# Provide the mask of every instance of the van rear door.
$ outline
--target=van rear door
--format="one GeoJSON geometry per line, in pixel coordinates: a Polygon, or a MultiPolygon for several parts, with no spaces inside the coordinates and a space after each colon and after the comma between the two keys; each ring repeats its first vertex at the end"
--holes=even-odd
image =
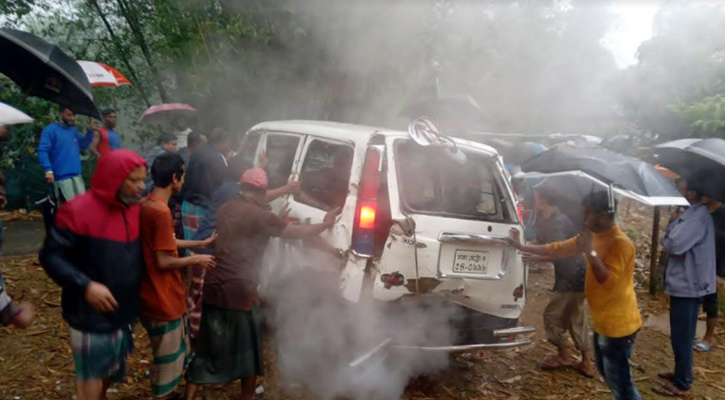
{"type": "MultiPolygon", "coordinates": [[[[501,280],[505,278],[509,268],[516,258],[516,252],[505,243],[511,226],[519,223],[512,194],[498,156],[472,145],[459,145],[457,149],[466,155],[464,162],[451,157],[448,150],[438,147],[423,147],[408,139],[387,137],[388,177],[392,218],[395,222],[379,265],[380,274],[400,273],[405,276],[406,288],[384,288],[395,292],[434,289],[436,285],[446,287],[445,278],[463,278],[456,282],[463,286],[463,279],[482,280],[501,280]]],[[[390,297],[378,296],[386,290],[376,290],[376,297],[390,297]]]]}

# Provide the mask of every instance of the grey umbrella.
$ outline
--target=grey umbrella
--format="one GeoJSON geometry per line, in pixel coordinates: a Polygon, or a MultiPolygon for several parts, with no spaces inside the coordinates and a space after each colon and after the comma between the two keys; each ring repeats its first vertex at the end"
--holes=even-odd
{"type": "Polygon", "coordinates": [[[94,102],[90,84],[86,75],[81,66],[58,47],[28,32],[7,28],[0,28],[0,72],[16,83],[23,91],[29,95],[40,97],[70,108],[79,113],[100,119],[100,115],[94,102]]]}
{"type": "Polygon", "coordinates": [[[539,177],[558,176],[582,178],[605,189],[610,188],[620,195],[634,199],[645,204],[653,206],[666,205],[689,205],[669,180],[668,180],[651,165],[638,159],[617,153],[601,148],[556,147],[539,154],[522,164],[521,168],[527,177],[539,177]]]}
{"type": "Polygon", "coordinates": [[[718,138],[701,139],[687,138],[664,143],[657,146],[654,151],[656,157],[661,164],[680,174],[708,170],[720,170],[725,173],[725,140],[718,138]]]}
{"type": "Polygon", "coordinates": [[[725,199],[725,163],[725,140],[717,138],[701,139],[688,138],[669,142],[658,145],[654,150],[655,156],[660,164],[676,172],[686,178],[690,179],[699,177],[708,182],[711,196],[720,199],[725,199]]]}

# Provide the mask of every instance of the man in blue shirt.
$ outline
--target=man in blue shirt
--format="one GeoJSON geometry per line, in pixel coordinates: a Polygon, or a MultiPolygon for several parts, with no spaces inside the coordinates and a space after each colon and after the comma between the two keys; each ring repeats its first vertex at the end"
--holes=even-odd
{"type": "Polygon", "coordinates": [[[685,397],[694,380],[692,371],[693,357],[693,348],[700,305],[705,296],[715,292],[716,258],[714,224],[708,208],[701,200],[705,194],[703,182],[695,181],[688,181],[685,196],[691,205],[685,212],[675,218],[668,226],[662,241],[663,249],[668,257],[665,273],[665,293],[670,296],[670,313],[671,343],[675,357],[675,365],[674,372],[660,373],[659,377],[669,380],[670,384],[653,388],[654,393],[670,397],[685,397]]]}
{"type": "Polygon", "coordinates": [[[59,203],[70,201],[76,196],[85,193],[85,186],[81,174],[80,150],[88,148],[97,130],[92,120],[88,125],[88,131],[84,136],[80,133],[75,125],[75,113],[67,107],[61,107],[59,115],[60,121],[52,123],[45,127],[42,132],[38,149],[38,160],[45,173],[46,181],[53,186],[56,197],[59,203]]]}

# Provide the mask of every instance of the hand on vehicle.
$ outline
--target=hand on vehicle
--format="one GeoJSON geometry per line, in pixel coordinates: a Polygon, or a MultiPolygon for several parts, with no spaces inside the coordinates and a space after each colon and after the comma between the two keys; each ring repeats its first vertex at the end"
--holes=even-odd
{"type": "Polygon", "coordinates": [[[211,248],[215,242],[218,236],[217,232],[215,230],[211,235],[211,236],[206,239],[202,241],[202,248],[211,248]]]}
{"type": "Polygon", "coordinates": [[[45,178],[48,184],[53,184],[54,182],[54,173],[51,171],[47,172],[46,171],[45,178]]]}
{"type": "Polygon", "coordinates": [[[31,325],[35,317],[35,310],[32,304],[25,302],[20,303],[16,307],[20,310],[18,314],[13,318],[12,323],[16,327],[25,329],[31,325]]]}
{"type": "Polygon", "coordinates": [[[577,241],[577,245],[580,252],[584,254],[588,254],[592,252],[593,248],[592,246],[591,233],[587,230],[583,230],[579,235],[577,241]]]}
{"type": "Polygon", "coordinates": [[[216,265],[214,257],[210,255],[206,255],[198,254],[199,255],[195,255],[191,256],[192,260],[193,263],[196,264],[200,265],[204,268],[207,269],[211,269],[215,267],[216,265]]]}
{"type": "Polygon", "coordinates": [[[517,249],[521,249],[520,231],[516,228],[511,228],[509,232],[508,243],[513,247],[517,249]]]}
{"type": "Polygon", "coordinates": [[[340,213],[342,209],[341,207],[336,207],[327,212],[323,220],[323,225],[325,225],[328,229],[333,227],[335,223],[335,221],[337,217],[340,213]]]}
{"type": "Polygon", "coordinates": [[[301,189],[301,182],[293,180],[290,180],[285,186],[285,193],[288,194],[293,194],[298,193],[301,189]]]}
{"type": "Polygon", "coordinates": [[[91,305],[95,309],[99,312],[104,313],[110,313],[114,311],[118,308],[118,303],[108,288],[104,285],[100,283],[92,281],[86,289],[85,298],[91,305]]]}

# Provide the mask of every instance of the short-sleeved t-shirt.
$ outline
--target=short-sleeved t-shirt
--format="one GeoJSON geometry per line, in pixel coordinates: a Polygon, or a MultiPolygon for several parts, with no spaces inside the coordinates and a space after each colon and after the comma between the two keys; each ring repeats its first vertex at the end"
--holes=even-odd
{"type": "MultiPolygon", "coordinates": [[[[572,257],[555,260],[553,262],[555,270],[555,281],[553,291],[562,293],[565,292],[582,292],[584,288],[586,266],[584,258],[581,254],[572,257]]],[[[534,226],[537,241],[542,244],[547,244],[562,241],[573,237],[577,235],[577,231],[569,218],[558,210],[555,210],[547,220],[543,215],[538,215],[534,226]]]]}
{"type": "Polygon", "coordinates": [[[141,235],[142,249],[145,267],[145,273],[142,279],[140,294],[141,300],[141,316],[159,321],[173,321],[182,317],[186,310],[185,289],[180,269],[159,269],[156,258],[156,252],[161,251],[173,252],[174,256],[178,256],[172,214],[167,204],[160,198],[151,193],[141,201],[141,235]]]}
{"type": "Polygon", "coordinates": [[[249,310],[257,295],[257,288],[263,255],[270,237],[279,236],[287,224],[278,216],[252,201],[238,196],[223,205],[217,215],[216,229],[218,235],[215,245],[216,268],[208,271],[205,277],[203,296],[203,302],[217,307],[236,310],[249,310]]]}
{"type": "MultiPolygon", "coordinates": [[[[592,272],[592,268],[588,260],[585,281],[585,295],[588,302],[593,323],[593,330],[606,337],[617,338],[631,335],[641,328],[642,322],[634,287],[635,248],[632,242],[618,227],[615,226],[604,232],[592,233],[592,246],[610,273],[606,281],[599,283],[592,272]]],[[[578,253],[578,236],[568,240],[547,245],[548,250],[559,256],[570,256],[578,253]]]]}

